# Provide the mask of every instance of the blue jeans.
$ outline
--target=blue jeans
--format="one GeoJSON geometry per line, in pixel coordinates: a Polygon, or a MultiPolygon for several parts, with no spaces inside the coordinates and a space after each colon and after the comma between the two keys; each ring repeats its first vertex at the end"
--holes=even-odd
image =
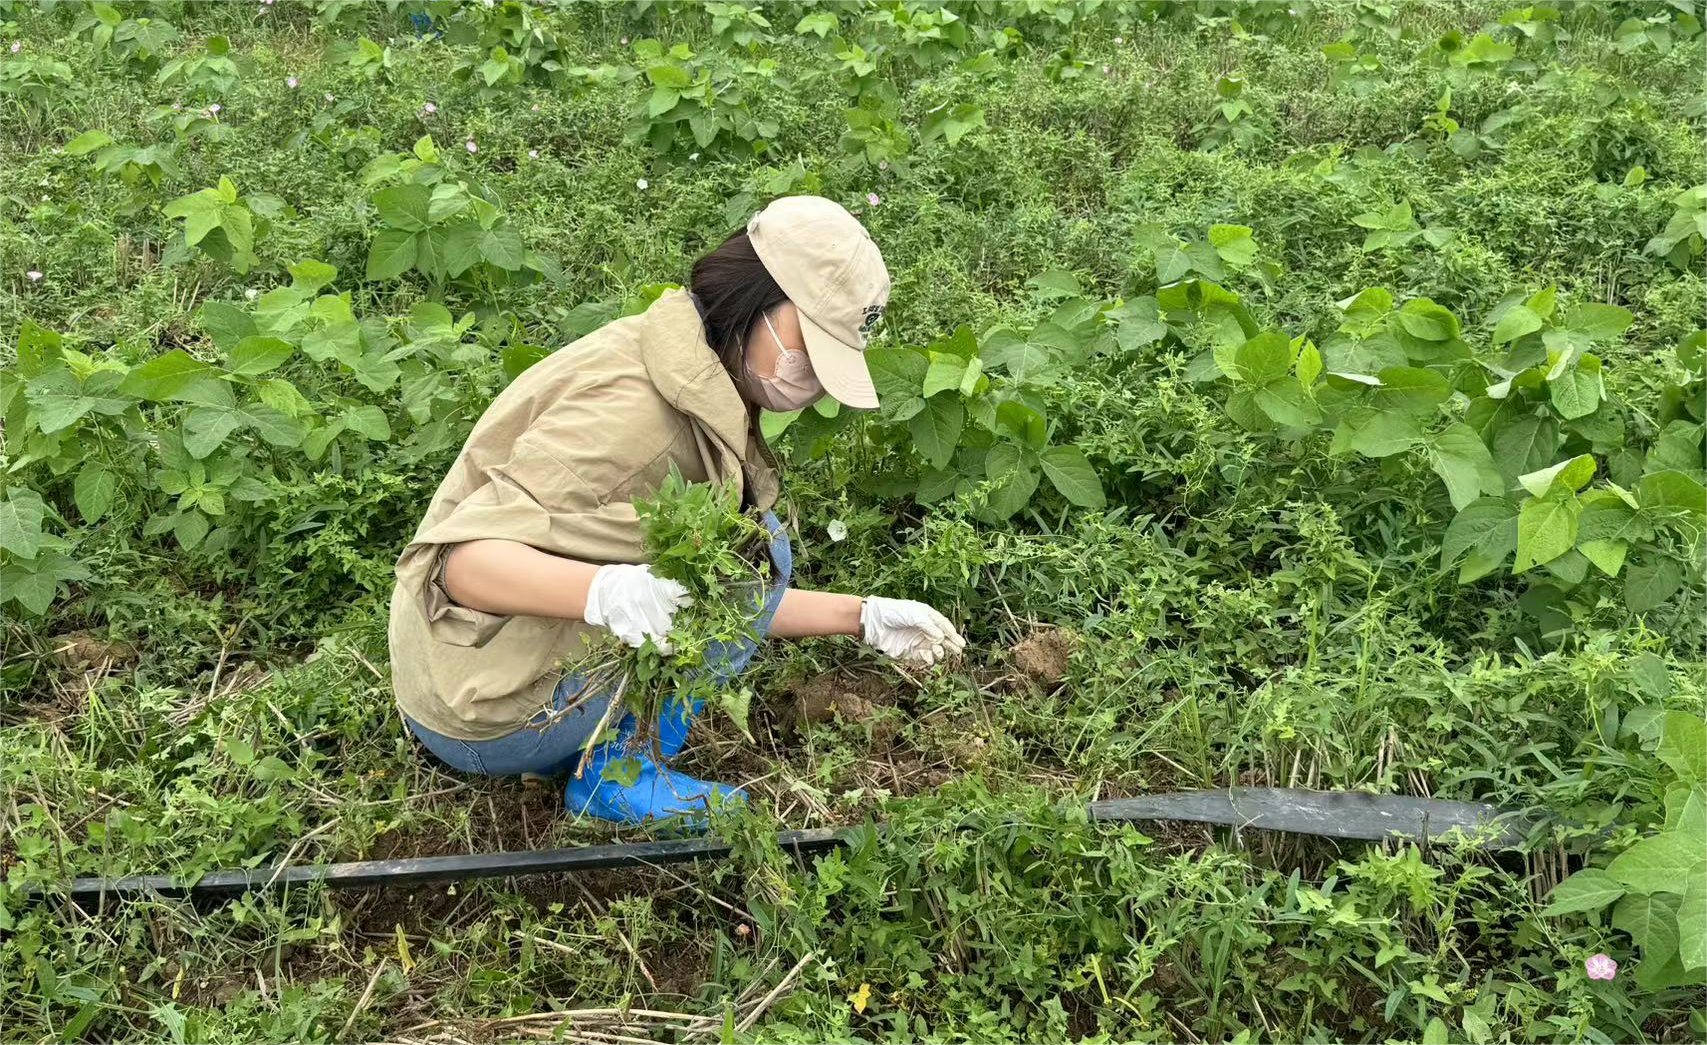
{"type": "MultiPolygon", "coordinates": [[[[467,741],[442,735],[404,715],[404,721],[417,738],[445,764],[465,772],[491,776],[513,776],[525,773],[551,775],[571,769],[610,705],[609,695],[594,695],[569,714],[545,724],[552,714],[560,711],[585,688],[586,680],[576,672],[563,677],[554,691],[552,710],[541,710],[530,722],[510,734],[487,740],[467,741]]],[[[761,638],[767,635],[792,573],[792,545],[774,512],[765,512],[763,519],[772,536],[770,554],[773,566],[773,583],[766,593],[753,627],[761,638]]],[[[714,642],[706,655],[707,668],[719,682],[725,682],[746,668],[758,647],[754,640],[714,642]]],[[[665,719],[674,717],[684,730],[691,715],[678,699],[666,703],[665,719]]]]}

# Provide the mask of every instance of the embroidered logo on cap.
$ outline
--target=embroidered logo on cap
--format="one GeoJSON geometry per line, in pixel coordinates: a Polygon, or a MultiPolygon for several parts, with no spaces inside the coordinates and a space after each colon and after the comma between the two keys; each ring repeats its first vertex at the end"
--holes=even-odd
{"type": "Polygon", "coordinates": [[[863,311],[863,319],[857,330],[863,341],[882,317],[886,307],[882,304],[874,304],[866,307],[863,311]]]}

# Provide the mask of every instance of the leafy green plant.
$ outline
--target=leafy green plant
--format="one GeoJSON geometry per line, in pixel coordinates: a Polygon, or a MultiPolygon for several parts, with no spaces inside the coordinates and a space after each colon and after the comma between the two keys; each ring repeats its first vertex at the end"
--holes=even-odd
{"type": "Polygon", "coordinates": [[[328,49],[327,57],[328,61],[341,65],[362,78],[371,81],[389,79],[397,60],[391,48],[380,44],[364,36],[353,41],[337,40],[328,49]]]}
{"type": "Polygon", "coordinates": [[[183,221],[181,242],[185,250],[199,249],[211,257],[241,273],[246,273],[260,261],[254,252],[256,240],[265,235],[271,225],[264,219],[257,219],[251,208],[252,200],[239,196],[236,186],[229,177],[221,176],[218,185],[177,198],[164,206],[161,212],[168,218],[183,221]]]}
{"type": "Polygon", "coordinates": [[[1556,885],[1542,916],[1593,915],[1604,925],[1604,913],[1610,909],[1609,928],[1626,934],[1642,960],[1636,972],[1637,983],[1648,992],[1707,983],[1707,728],[1699,714],[1674,710],[1655,717],[1656,754],[1673,774],[1663,793],[1664,821],[1602,866],[1587,866],[1556,885]]]}
{"type": "Polygon", "coordinates": [[[220,97],[230,94],[238,85],[241,76],[239,68],[230,54],[230,40],[224,36],[211,36],[202,52],[178,57],[166,62],[155,76],[157,84],[220,97]]]}
{"type": "Polygon", "coordinates": [[[92,155],[92,167],[105,176],[116,177],[133,192],[132,199],[120,208],[120,213],[133,214],[147,206],[150,201],[150,190],[159,189],[166,179],[178,177],[180,171],[177,161],[178,148],[176,143],[159,143],[144,147],[117,142],[103,130],[89,130],[64,145],[65,154],[73,156],[92,155]]]}
{"type": "MultiPolygon", "coordinates": [[[[613,761],[604,771],[606,778],[632,784],[640,764],[631,756],[650,744],[656,756],[656,725],[670,701],[706,702],[747,732],[752,689],[718,680],[707,658],[715,643],[759,641],[754,626],[772,567],[765,553],[769,534],[756,517],[741,510],[733,484],[688,483],[675,468],[652,496],[635,500],[650,568],[655,575],[683,584],[694,601],[673,616],[667,654],[650,639],[634,649],[607,635],[593,644],[587,653],[565,666],[588,679],[588,694],[616,692],[621,710],[631,711],[639,722],[628,757],[613,761]]],[[[606,715],[613,728],[621,714],[606,715]]]]}
{"type": "Polygon", "coordinates": [[[72,28],[74,33],[87,36],[96,47],[114,56],[127,65],[151,72],[168,48],[181,38],[181,34],[173,24],[162,19],[145,15],[130,17],[110,3],[94,0],[78,17],[72,28]]]}
{"type": "Polygon", "coordinates": [[[0,95],[17,99],[34,112],[44,111],[58,94],[71,86],[73,79],[70,65],[64,61],[32,54],[20,56],[13,53],[0,66],[0,95]]]}
{"type": "Polygon", "coordinates": [[[1661,256],[1680,270],[1687,270],[1702,257],[1707,239],[1707,184],[1695,186],[1680,193],[1672,201],[1675,209],[1666,227],[1645,245],[1644,252],[1661,256]]]}
{"type": "Polygon", "coordinates": [[[418,271],[437,287],[455,279],[491,287],[539,274],[561,278],[555,262],[525,245],[498,205],[446,166],[430,135],[417,140],[411,155],[384,153],[364,167],[363,182],[369,186],[396,181],[374,193],[372,201],[381,228],[370,243],[365,276],[371,280],[392,279],[408,271],[418,271]]]}
{"type": "Polygon", "coordinates": [[[780,129],[775,121],[752,113],[744,83],[749,76],[769,80],[778,70],[774,59],[766,58],[756,63],[724,60],[716,56],[697,57],[687,45],[679,42],[667,50],[656,39],[645,39],[634,43],[635,55],[646,64],[645,75],[653,90],[636,108],[631,125],[635,138],[646,141],[660,154],[713,151],[724,148],[742,148],[754,154],[763,154],[780,129]]]}
{"type": "Polygon", "coordinates": [[[1198,123],[1195,129],[1200,149],[1207,151],[1236,143],[1245,144],[1256,140],[1262,132],[1255,110],[1245,96],[1246,82],[1241,76],[1220,76],[1215,85],[1217,100],[1206,118],[1198,123]]]}

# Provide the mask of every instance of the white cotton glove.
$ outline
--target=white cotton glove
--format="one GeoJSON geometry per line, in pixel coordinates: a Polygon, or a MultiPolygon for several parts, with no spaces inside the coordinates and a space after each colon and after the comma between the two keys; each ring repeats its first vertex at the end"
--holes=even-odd
{"type": "Polygon", "coordinates": [[[862,639],[869,646],[903,661],[928,666],[963,651],[964,640],[948,619],[930,606],[919,601],[892,599],[872,596],[863,600],[861,616],[862,639]]]}
{"type": "Polygon", "coordinates": [[[646,565],[614,564],[599,567],[588,590],[584,619],[588,623],[606,628],[631,647],[641,647],[648,636],[652,637],[660,652],[668,654],[672,650],[667,638],[675,612],[693,601],[686,588],[678,582],[654,576],[646,565]]]}

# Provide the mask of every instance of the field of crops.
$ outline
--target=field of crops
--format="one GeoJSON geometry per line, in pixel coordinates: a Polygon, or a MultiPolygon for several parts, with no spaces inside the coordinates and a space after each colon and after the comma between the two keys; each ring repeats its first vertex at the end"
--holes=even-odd
{"type": "Polygon", "coordinates": [[[1703,585],[1707,51],[1695,0],[1516,5],[1356,2],[449,3],[444,0],[0,3],[0,312],[5,489],[0,497],[0,1027],[6,1041],[1639,1041],[1707,1040],[1707,585],[1703,585]],[[395,561],[476,417],[506,383],[549,352],[685,282],[689,263],[777,195],[827,195],[855,212],[881,247],[895,286],[869,353],[882,408],[770,416],[802,586],[929,600],[968,637],[962,662],[908,669],[835,638],[769,646],[727,712],[702,721],[678,768],[752,793],[728,862],[367,891],[302,888],[212,901],[31,899],[64,878],[595,844],[651,836],[565,815],[560,783],[466,777],[438,765],[403,728],[391,699],[386,624],[395,561]],[[1366,844],[1174,823],[1089,824],[1086,800],[1242,784],[1441,797],[1529,810],[1534,825],[1518,853],[1458,842],[1366,844]],[[776,829],[849,826],[849,847],[802,864],[776,848],[776,829]]]}

